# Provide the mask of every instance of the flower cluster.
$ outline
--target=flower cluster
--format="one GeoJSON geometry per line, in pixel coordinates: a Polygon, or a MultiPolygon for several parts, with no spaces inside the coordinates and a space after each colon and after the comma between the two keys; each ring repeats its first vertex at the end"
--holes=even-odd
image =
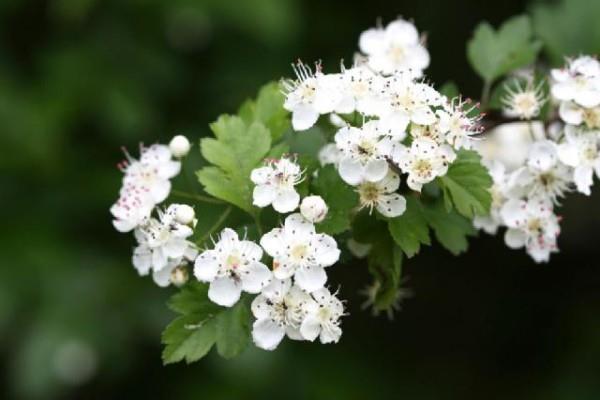
{"type": "MultiPolygon", "coordinates": [[[[555,208],[566,193],[575,190],[589,196],[594,173],[600,174],[600,155],[599,151],[600,127],[596,118],[600,104],[600,63],[594,58],[584,56],[568,61],[565,68],[552,70],[551,96],[558,108],[558,114],[562,120],[547,127],[536,121],[506,124],[502,128],[509,131],[497,130],[496,135],[522,136],[519,146],[526,149],[525,154],[513,153],[514,141],[502,142],[494,155],[482,146],[482,152],[494,181],[492,192],[493,200],[491,214],[486,217],[477,217],[474,222],[476,226],[493,235],[501,225],[506,227],[505,242],[511,248],[525,248],[528,254],[537,262],[548,262],[551,253],[557,252],[557,237],[560,233],[559,218],[555,213],[555,208]],[[512,152],[512,160],[505,157],[512,152]]],[[[535,87],[530,83],[515,90],[507,90],[508,94],[503,100],[508,115],[516,115],[525,121],[537,116],[545,100],[540,91],[540,86],[535,87]]],[[[492,142],[500,138],[490,138],[492,142]]]]}
{"type": "Polygon", "coordinates": [[[455,149],[472,147],[474,135],[480,133],[479,117],[472,117],[473,105],[458,98],[450,100],[420,78],[429,61],[429,56],[413,24],[398,18],[387,26],[370,29],[361,35],[359,45],[364,55],[357,59],[351,69],[342,68],[340,73],[324,74],[319,63],[314,72],[307,66],[299,62],[294,67],[298,79],[284,81],[286,99],[284,107],[292,112],[292,122],[295,130],[302,131],[312,127],[321,115],[329,115],[330,119],[339,129],[335,135],[334,142],[321,149],[320,158],[323,164],[335,164],[342,179],[347,183],[355,187],[360,196],[361,207],[376,210],[384,216],[391,218],[401,215],[406,209],[405,198],[396,192],[401,184],[398,172],[406,174],[407,184],[413,191],[420,191],[423,185],[446,173],[449,165],[456,157],[455,149]],[[359,127],[351,124],[356,120],[362,121],[359,127]]]}

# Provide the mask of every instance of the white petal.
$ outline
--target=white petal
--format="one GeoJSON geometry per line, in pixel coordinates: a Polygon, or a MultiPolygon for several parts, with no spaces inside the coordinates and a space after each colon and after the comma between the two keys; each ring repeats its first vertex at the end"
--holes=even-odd
{"type": "Polygon", "coordinates": [[[241,274],[242,288],[245,291],[249,293],[257,293],[261,291],[270,281],[272,275],[270,270],[263,264],[259,262],[256,262],[249,265],[247,269],[241,274]]]}
{"type": "Polygon", "coordinates": [[[284,225],[285,233],[290,234],[296,237],[301,238],[306,238],[312,236],[315,232],[315,225],[308,221],[299,213],[295,213],[288,216],[285,221],[284,225]]]}
{"type": "Polygon", "coordinates": [[[515,249],[520,248],[525,246],[526,240],[526,235],[522,230],[509,228],[506,232],[504,237],[506,245],[510,248],[515,249]]]}
{"type": "Polygon", "coordinates": [[[172,271],[178,265],[175,263],[171,263],[170,265],[158,271],[154,271],[152,276],[155,283],[160,287],[165,287],[169,286],[171,282],[170,280],[172,271]]]}
{"type": "Polygon", "coordinates": [[[401,19],[392,22],[386,27],[385,31],[386,35],[386,39],[394,43],[411,45],[417,43],[419,39],[418,37],[418,33],[414,25],[408,22],[401,19]]]}
{"type": "Polygon", "coordinates": [[[229,277],[220,277],[212,281],[209,287],[208,296],[210,300],[219,305],[226,307],[230,307],[236,303],[239,299],[241,294],[241,285],[229,277]]]}
{"type": "Polygon", "coordinates": [[[146,246],[139,246],[134,249],[132,260],[134,266],[140,275],[144,276],[148,274],[152,265],[152,255],[150,249],[146,246]]]}
{"type": "Polygon", "coordinates": [[[270,284],[265,287],[262,291],[262,295],[274,302],[280,302],[288,292],[290,289],[292,284],[290,279],[282,279],[284,280],[277,279],[273,279],[270,284]]]}
{"type": "Polygon", "coordinates": [[[363,167],[361,163],[351,158],[347,157],[340,160],[338,171],[342,179],[347,183],[351,185],[357,185],[362,181],[363,177],[363,167]]]}
{"type": "Polygon", "coordinates": [[[294,275],[296,284],[302,289],[308,291],[306,292],[311,292],[321,288],[324,286],[327,280],[327,276],[323,267],[319,266],[306,266],[298,269],[294,275]]]}
{"type": "Polygon", "coordinates": [[[252,334],[254,342],[256,346],[265,350],[274,350],[282,340],[285,334],[285,329],[270,319],[260,319],[254,322],[252,334]]]}
{"type": "Polygon", "coordinates": [[[590,195],[591,193],[590,188],[593,182],[593,170],[591,166],[583,166],[583,165],[575,168],[573,177],[577,187],[578,191],[586,195],[590,195]]]}
{"type": "Polygon", "coordinates": [[[268,255],[272,257],[276,257],[279,256],[284,248],[284,243],[282,229],[280,228],[275,228],[261,237],[260,244],[268,255]]]}
{"type": "Polygon", "coordinates": [[[153,269],[155,270],[159,270],[163,268],[167,265],[168,260],[166,256],[163,252],[161,248],[155,248],[152,252],[152,261],[153,269]]]}
{"type": "Polygon", "coordinates": [[[163,248],[165,255],[171,258],[177,258],[182,257],[185,253],[188,246],[188,241],[184,239],[173,238],[167,242],[163,248]]]}
{"type": "Polygon", "coordinates": [[[365,166],[364,171],[364,175],[365,179],[371,182],[376,182],[382,180],[386,175],[388,171],[388,164],[386,160],[376,160],[368,162],[365,166]]]}
{"type": "Polygon", "coordinates": [[[321,331],[321,325],[319,320],[316,315],[308,315],[301,324],[300,328],[300,332],[305,340],[313,341],[317,338],[321,331]]]}
{"type": "Polygon", "coordinates": [[[529,152],[528,161],[528,165],[542,171],[547,171],[555,165],[557,161],[557,154],[556,147],[555,143],[549,140],[542,140],[534,143],[531,147],[529,152]]]}
{"type": "Polygon", "coordinates": [[[436,122],[436,117],[432,110],[428,107],[421,107],[411,112],[411,119],[414,123],[422,125],[430,125],[436,122]]]}
{"type": "MultiPolygon", "coordinates": [[[[178,175],[181,169],[181,163],[178,161],[173,161],[169,160],[161,164],[158,169],[158,176],[163,179],[170,179],[178,175]]],[[[169,156],[170,158],[170,153],[169,156]]]]}
{"type": "Polygon", "coordinates": [[[268,318],[270,314],[272,306],[270,300],[266,297],[262,295],[257,295],[253,300],[251,304],[251,309],[253,314],[255,318],[260,319],[268,318]]]}
{"type": "Polygon", "coordinates": [[[359,38],[359,47],[361,51],[366,54],[371,54],[381,52],[385,50],[385,31],[381,29],[373,28],[362,33],[359,38]]]}
{"type": "Polygon", "coordinates": [[[294,130],[299,131],[307,130],[315,124],[318,119],[319,114],[312,106],[306,105],[299,105],[294,108],[292,118],[292,123],[294,130]]]}
{"type": "Polygon", "coordinates": [[[385,195],[381,196],[381,200],[377,203],[376,207],[379,212],[386,217],[393,218],[401,215],[405,212],[406,208],[406,199],[401,195],[397,193],[393,193],[389,195],[385,195]]]}
{"type": "Polygon", "coordinates": [[[337,242],[331,236],[324,234],[317,234],[311,241],[311,246],[314,250],[314,257],[316,261],[322,266],[327,267],[332,265],[336,263],[339,259],[340,255],[340,251],[337,246],[337,242]]]}
{"type": "Polygon", "coordinates": [[[575,143],[562,143],[558,145],[557,150],[558,156],[560,161],[565,164],[569,166],[574,167],[578,166],[580,162],[578,147],[575,143]]]}
{"type": "Polygon", "coordinates": [[[325,344],[330,343],[337,343],[339,340],[341,336],[342,332],[341,328],[338,326],[330,326],[329,329],[322,329],[321,333],[320,338],[321,343],[325,344]]]}
{"type": "Polygon", "coordinates": [[[265,207],[271,204],[275,198],[276,192],[272,185],[256,185],[253,191],[253,205],[260,207],[265,207]]]}
{"type": "Polygon", "coordinates": [[[524,224],[527,219],[526,204],[525,202],[516,199],[512,199],[507,201],[504,205],[501,210],[501,215],[506,225],[511,228],[515,228],[520,225],[524,224]]]}
{"type": "Polygon", "coordinates": [[[196,259],[194,266],[194,274],[197,279],[202,282],[210,282],[215,279],[219,268],[218,263],[217,256],[217,252],[213,250],[207,250],[199,255],[196,259]]]}
{"type": "Polygon", "coordinates": [[[170,192],[171,188],[171,182],[168,180],[160,180],[155,182],[150,189],[150,193],[152,198],[155,203],[160,203],[164,201],[168,196],[170,192]]]}
{"type": "Polygon", "coordinates": [[[299,205],[300,197],[298,193],[292,188],[278,193],[275,197],[272,204],[275,210],[280,213],[286,213],[294,211],[299,205]]]}
{"type": "Polygon", "coordinates": [[[562,120],[569,124],[580,125],[583,121],[583,109],[572,102],[561,102],[559,109],[559,114],[562,120]]]}
{"type": "Polygon", "coordinates": [[[273,170],[271,167],[262,167],[252,170],[251,175],[251,181],[257,185],[261,185],[265,184],[270,180],[273,170]]]}

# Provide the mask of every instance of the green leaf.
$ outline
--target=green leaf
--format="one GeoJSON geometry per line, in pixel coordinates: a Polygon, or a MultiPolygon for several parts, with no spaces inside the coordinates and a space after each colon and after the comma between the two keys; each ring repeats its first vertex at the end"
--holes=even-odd
{"type": "Polygon", "coordinates": [[[260,122],[269,129],[271,136],[273,142],[277,141],[291,126],[289,112],[282,107],[286,97],[282,94],[280,84],[276,82],[272,82],[265,85],[260,89],[256,100],[247,100],[240,108],[238,113],[247,125],[257,121],[260,122]]]}
{"type": "Polygon", "coordinates": [[[231,358],[242,352],[247,346],[250,341],[250,315],[248,302],[243,299],[231,308],[221,307],[211,302],[208,298],[208,286],[198,282],[190,282],[171,298],[168,304],[171,309],[180,315],[167,326],[162,335],[162,342],[165,346],[162,355],[164,365],[184,360],[188,363],[194,362],[205,356],[216,342],[218,353],[226,358],[231,358]]]}
{"type": "Polygon", "coordinates": [[[200,146],[203,157],[213,165],[203,168],[197,172],[198,178],[205,191],[213,196],[233,204],[250,213],[252,212],[252,194],[253,186],[250,180],[250,172],[261,163],[269,151],[271,144],[271,137],[269,132],[262,123],[254,121],[248,126],[241,117],[224,115],[210,126],[216,138],[206,138],[201,140],[200,146]]]}
{"type": "Polygon", "coordinates": [[[467,44],[467,54],[470,64],[486,83],[490,84],[498,78],[513,70],[533,63],[541,46],[540,42],[532,40],[532,31],[530,19],[526,16],[516,16],[506,21],[497,31],[486,22],[480,23],[477,27],[471,40],[467,44]]]}
{"type": "Polygon", "coordinates": [[[392,311],[397,302],[401,281],[403,254],[399,247],[395,245],[391,238],[387,234],[387,240],[380,240],[375,243],[371,249],[368,260],[369,264],[369,270],[375,280],[375,286],[372,300],[375,313],[382,311],[392,311]]]}
{"type": "Polygon", "coordinates": [[[250,341],[250,314],[248,302],[244,300],[240,300],[239,302],[226,312],[219,314],[217,318],[217,338],[216,342],[218,354],[227,359],[233,358],[242,352],[248,345],[250,341]]]}
{"type": "Polygon", "coordinates": [[[405,212],[400,216],[389,220],[388,224],[388,228],[396,244],[403,250],[407,257],[411,258],[420,251],[421,244],[429,245],[431,244],[427,222],[423,211],[423,207],[420,201],[414,196],[406,196],[407,207],[405,212]]]}
{"type": "Polygon", "coordinates": [[[532,7],[532,17],[534,30],[537,36],[541,38],[544,44],[544,49],[555,67],[564,64],[564,58],[570,56],[577,56],[581,54],[600,54],[600,24],[598,24],[598,15],[600,15],[600,2],[587,0],[564,0],[544,3],[538,2],[532,7]]]}
{"type": "Polygon", "coordinates": [[[458,87],[455,82],[452,81],[448,81],[440,87],[439,92],[448,98],[448,99],[452,99],[460,95],[460,92],[458,87]]]}
{"type": "Polygon", "coordinates": [[[489,214],[492,198],[489,190],[492,184],[492,180],[486,168],[482,165],[480,156],[474,151],[463,149],[457,152],[457,158],[450,166],[446,175],[440,178],[439,181],[443,189],[447,210],[450,199],[458,212],[471,220],[475,215],[485,215],[489,214]]]}
{"type": "Polygon", "coordinates": [[[472,236],[476,235],[476,231],[469,220],[453,211],[448,212],[445,207],[441,199],[433,203],[424,204],[424,214],[428,223],[433,230],[437,240],[447,249],[453,254],[457,255],[467,250],[468,246],[468,236],[472,236]]]}
{"type": "Polygon", "coordinates": [[[358,202],[358,194],[348,185],[341,179],[336,169],[332,165],[328,165],[318,171],[318,177],[312,181],[312,186],[313,192],[321,196],[325,201],[329,209],[327,216],[321,223],[317,224],[317,229],[321,232],[333,235],[346,231],[350,228],[351,216],[351,212],[358,202]]]}

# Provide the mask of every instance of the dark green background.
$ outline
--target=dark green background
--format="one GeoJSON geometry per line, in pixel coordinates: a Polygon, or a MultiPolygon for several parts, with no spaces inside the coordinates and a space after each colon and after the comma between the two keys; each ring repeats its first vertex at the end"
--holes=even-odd
{"type": "Polygon", "coordinates": [[[299,57],[306,61],[321,59],[329,72],[338,68],[339,59],[351,60],[360,32],[373,25],[379,15],[387,22],[399,14],[415,20],[420,30],[427,32],[432,63],[427,75],[439,85],[452,78],[466,95],[477,97],[481,85],[466,62],[465,44],[477,22],[485,19],[496,25],[513,15],[536,9],[536,29],[547,39],[546,61],[559,62],[563,53],[596,52],[600,49],[600,2],[588,0],[565,0],[563,8],[512,1],[387,1],[213,0],[199,1],[1,0],[0,11],[0,255],[0,399],[91,399],[141,398],[198,399],[269,398],[358,399],[385,398],[426,399],[600,399],[600,343],[599,198],[572,194],[565,202],[561,250],[548,265],[535,265],[523,252],[507,250],[500,236],[474,239],[469,254],[455,258],[435,245],[405,266],[406,285],[416,292],[392,322],[360,310],[361,298],[355,293],[369,280],[364,264],[336,266],[330,281],[340,283],[342,296],[348,299],[351,316],[345,319],[343,340],[336,347],[287,342],[273,353],[249,349],[240,359],[226,362],[213,355],[194,365],[161,366],[159,336],[170,315],[164,304],[171,290],[160,290],[148,279],[139,278],[130,264],[132,236],[119,234],[111,227],[108,209],[116,197],[121,175],[114,165],[122,158],[119,146],[135,149],[138,142],[167,141],[176,131],[196,140],[209,132],[207,125],[221,113],[233,111],[265,81],[291,74],[290,63],[299,57]],[[68,384],[56,373],[57,353],[72,342],[81,343],[94,353],[96,371],[81,384],[68,384]]]}

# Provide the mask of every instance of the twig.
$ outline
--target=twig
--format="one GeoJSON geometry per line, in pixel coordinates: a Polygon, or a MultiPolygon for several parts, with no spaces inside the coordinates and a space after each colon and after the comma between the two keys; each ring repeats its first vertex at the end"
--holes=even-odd
{"type": "Polygon", "coordinates": [[[207,203],[216,204],[224,204],[224,202],[218,199],[198,194],[193,194],[178,190],[172,190],[171,192],[173,195],[181,197],[195,200],[207,203]]]}

